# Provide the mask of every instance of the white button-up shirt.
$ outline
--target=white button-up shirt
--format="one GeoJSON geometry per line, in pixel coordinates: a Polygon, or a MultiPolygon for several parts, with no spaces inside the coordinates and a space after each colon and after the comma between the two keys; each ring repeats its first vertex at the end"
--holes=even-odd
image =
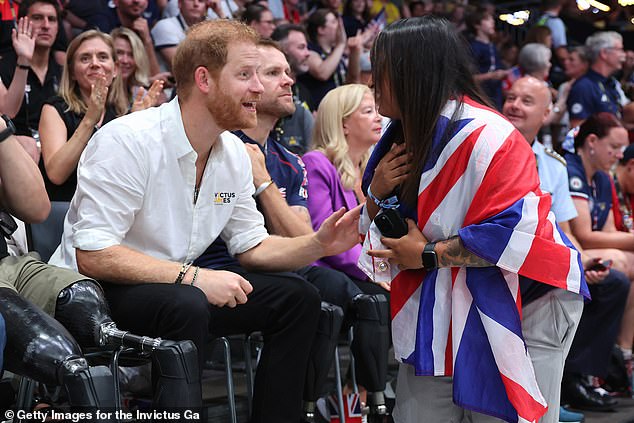
{"type": "Polygon", "coordinates": [[[197,153],[191,147],[184,130],[178,98],[169,103],[119,118],[105,125],[89,142],[79,162],[77,190],[65,220],[61,244],[51,258],[50,264],[77,269],[75,249],[94,251],[117,245],[126,246],[156,258],[180,262],[195,260],[219,235],[225,241],[231,254],[238,254],[253,248],[268,236],[263,219],[252,196],[254,192],[251,164],[242,141],[228,132],[223,132],[212,148],[201,182],[197,203],[193,204],[196,176],[197,153]]]}

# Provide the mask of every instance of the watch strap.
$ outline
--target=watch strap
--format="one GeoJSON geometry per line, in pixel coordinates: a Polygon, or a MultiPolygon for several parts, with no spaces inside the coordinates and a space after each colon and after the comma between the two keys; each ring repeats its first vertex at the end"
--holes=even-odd
{"type": "Polygon", "coordinates": [[[422,259],[423,267],[426,271],[430,271],[438,268],[437,254],[436,256],[435,248],[436,242],[430,242],[425,245],[422,254],[422,259]]]}

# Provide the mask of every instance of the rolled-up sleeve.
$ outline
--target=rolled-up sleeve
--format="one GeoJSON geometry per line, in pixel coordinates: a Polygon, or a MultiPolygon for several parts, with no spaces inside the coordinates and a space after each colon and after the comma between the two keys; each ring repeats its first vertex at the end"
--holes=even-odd
{"type": "Polygon", "coordinates": [[[94,251],[120,244],[134,222],[135,214],[142,207],[148,171],[143,162],[143,150],[133,147],[139,144],[127,143],[120,137],[101,131],[96,134],[88,145],[80,161],[78,168],[78,183],[74,201],[77,202],[77,218],[72,227],[72,246],[81,250],[94,251]]]}
{"type": "Polygon", "coordinates": [[[234,256],[245,252],[256,246],[269,236],[264,225],[264,219],[262,215],[258,210],[253,196],[255,189],[253,185],[253,179],[251,165],[249,160],[245,153],[246,160],[242,164],[245,170],[240,189],[237,195],[237,200],[231,216],[221,233],[221,237],[226,243],[229,253],[234,256]]]}

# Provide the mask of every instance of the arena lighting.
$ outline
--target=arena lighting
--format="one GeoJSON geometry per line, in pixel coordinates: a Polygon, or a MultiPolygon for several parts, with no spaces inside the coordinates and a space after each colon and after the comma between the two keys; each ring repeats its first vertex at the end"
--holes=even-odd
{"type": "MultiPolygon", "coordinates": [[[[618,4],[623,7],[625,7],[629,6],[634,5],[634,0],[618,0],[618,4]]],[[[634,22],[634,21],[632,22],[633,24],[634,22]]]]}
{"type": "Polygon", "coordinates": [[[500,14],[499,19],[511,25],[515,26],[519,26],[523,24],[529,19],[530,13],[528,10],[520,10],[522,11],[517,11],[511,14],[500,14]]]}
{"type": "MultiPolygon", "coordinates": [[[[591,7],[593,7],[599,10],[604,12],[608,12],[611,10],[610,7],[596,0],[577,0],[577,5],[580,10],[587,10],[591,7]]],[[[632,0],[622,0],[625,1],[634,1],[632,0]]]]}

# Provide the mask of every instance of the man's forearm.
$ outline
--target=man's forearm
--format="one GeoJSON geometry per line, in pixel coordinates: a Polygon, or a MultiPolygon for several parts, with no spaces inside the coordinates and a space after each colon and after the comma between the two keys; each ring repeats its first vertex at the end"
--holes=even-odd
{"type": "Polygon", "coordinates": [[[250,270],[255,271],[272,271],[276,272],[287,271],[292,271],[307,265],[315,261],[324,255],[323,249],[317,240],[315,234],[311,234],[293,238],[286,238],[274,236],[270,236],[257,246],[237,256],[241,265],[250,270]]]}
{"type": "Polygon", "coordinates": [[[258,197],[259,203],[265,218],[268,232],[275,235],[287,237],[294,237],[309,234],[313,232],[312,226],[309,222],[310,218],[306,219],[306,217],[301,215],[299,211],[290,206],[282,196],[275,184],[271,184],[268,188],[263,191],[258,197]]]}
{"type": "Polygon", "coordinates": [[[76,250],[76,256],[79,272],[97,280],[101,280],[123,284],[164,283],[174,283],[182,267],[182,263],[158,259],[124,246],[118,245],[95,251],[76,250]]]}
{"type": "Polygon", "coordinates": [[[489,267],[494,265],[467,250],[458,236],[455,236],[446,240],[438,242],[435,247],[439,267],[489,267]]]}

